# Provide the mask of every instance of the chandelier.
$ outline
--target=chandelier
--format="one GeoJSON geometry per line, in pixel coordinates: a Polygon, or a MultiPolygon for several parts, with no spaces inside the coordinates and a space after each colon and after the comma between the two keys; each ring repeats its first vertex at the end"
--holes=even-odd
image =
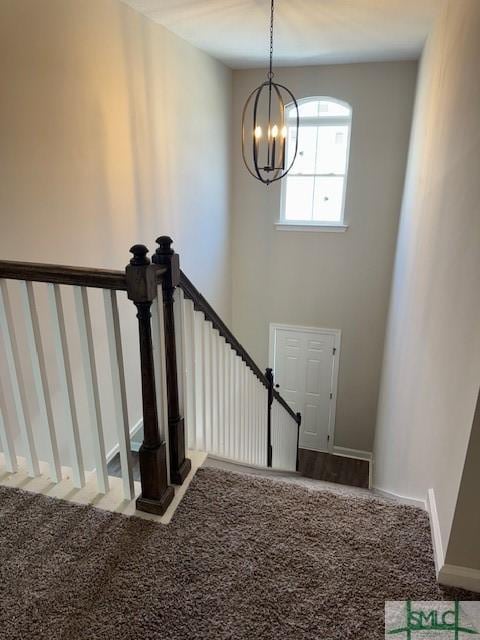
{"type": "Polygon", "coordinates": [[[269,66],[266,80],[250,94],[243,109],[242,122],[242,155],[246,168],[252,176],[267,185],[284,177],[289,172],[293,165],[298,151],[298,138],[299,114],[297,101],[291,91],[285,86],[273,81],[273,41],[274,19],[274,0],[271,0],[270,37],[269,66]],[[285,118],[286,105],[289,105],[289,122],[294,121],[296,128],[294,137],[291,142],[294,147],[289,148],[289,157],[286,158],[288,129],[285,118]]]}

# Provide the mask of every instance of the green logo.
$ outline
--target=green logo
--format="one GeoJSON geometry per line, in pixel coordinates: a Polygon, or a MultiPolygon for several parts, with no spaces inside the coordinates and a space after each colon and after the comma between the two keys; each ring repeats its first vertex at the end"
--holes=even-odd
{"type": "Polygon", "coordinates": [[[389,634],[406,634],[406,640],[412,640],[412,634],[416,632],[426,631],[435,632],[448,632],[452,633],[455,640],[459,640],[461,634],[468,634],[479,635],[478,631],[471,627],[462,626],[460,619],[460,606],[458,601],[452,602],[453,608],[444,608],[445,603],[439,602],[437,607],[433,607],[429,609],[413,607],[411,600],[406,600],[406,622],[404,626],[386,631],[389,634]]]}

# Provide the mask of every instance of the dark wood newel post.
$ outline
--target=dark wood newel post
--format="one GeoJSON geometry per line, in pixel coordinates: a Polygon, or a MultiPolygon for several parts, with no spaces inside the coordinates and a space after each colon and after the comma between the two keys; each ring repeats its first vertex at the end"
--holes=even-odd
{"type": "Polygon", "coordinates": [[[191,469],[191,462],[186,456],[184,419],[180,414],[175,328],[174,319],[174,291],[180,280],[180,272],[179,257],[172,248],[172,239],[167,236],[162,236],[157,239],[158,248],[151,261],[156,265],[161,265],[168,268],[162,280],[165,338],[166,368],[168,407],[170,464],[170,481],[175,484],[182,484],[191,469]]]}
{"type": "Polygon", "coordinates": [[[271,417],[273,400],[274,384],[273,372],[271,368],[267,368],[265,374],[268,384],[268,396],[267,419],[267,466],[270,467],[272,466],[272,449],[271,426],[271,417]]]}
{"type": "Polygon", "coordinates": [[[297,444],[296,465],[296,471],[299,471],[299,439],[300,435],[301,419],[301,415],[298,411],[296,414],[297,426],[297,444]]]}
{"type": "Polygon", "coordinates": [[[174,497],[174,489],[168,484],[166,460],[166,443],[161,441],[159,428],[155,386],[155,379],[151,327],[151,305],[157,294],[156,268],[152,266],[147,256],[148,250],[144,245],[134,245],[129,251],[134,255],[126,269],[127,297],[132,300],[137,308],[137,313],[139,332],[144,438],[139,454],[142,493],[135,504],[139,510],[162,515],[174,497]]]}

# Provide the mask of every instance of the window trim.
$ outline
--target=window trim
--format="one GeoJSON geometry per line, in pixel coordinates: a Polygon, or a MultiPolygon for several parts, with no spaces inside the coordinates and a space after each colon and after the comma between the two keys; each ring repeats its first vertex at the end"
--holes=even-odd
{"type": "MultiPolygon", "coordinates": [[[[351,115],[347,116],[338,116],[324,117],[320,116],[314,117],[311,116],[300,118],[300,127],[307,126],[315,126],[348,125],[347,154],[344,174],[327,174],[327,177],[344,177],[342,199],[341,218],[337,221],[316,221],[287,219],[285,216],[286,198],[286,185],[289,176],[308,177],[313,175],[318,177],[322,174],[303,174],[289,173],[281,182],[280,215],[278,220],[275,225],[277,230],[314,231],[345,231],[349,227],[345,223],[345,210],[347,186],[350,161],[350,150],[353,110],[350,104],[345,101],[329,96],[310,96],[296,100],[299,106],[309,102],[322,101],[333,102],[349,109],[351,115]]],[[[290,103],[285,106],[286,110],[294,104],[290,103]]],[[[286,121],[288,124],[288,117],[286,121]]]]}

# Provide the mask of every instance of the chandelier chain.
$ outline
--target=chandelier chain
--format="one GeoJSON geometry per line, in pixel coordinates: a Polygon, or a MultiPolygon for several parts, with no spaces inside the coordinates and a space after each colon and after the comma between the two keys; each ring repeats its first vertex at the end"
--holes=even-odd
{"type": "Polygon", "coordinates": [[[269,62],[269,70],[268,77],[270,81],[273,77],[273,44],[274,22],[274,0],[271,0],[271,10],[270,33],[270,39],[269,62]]]}

